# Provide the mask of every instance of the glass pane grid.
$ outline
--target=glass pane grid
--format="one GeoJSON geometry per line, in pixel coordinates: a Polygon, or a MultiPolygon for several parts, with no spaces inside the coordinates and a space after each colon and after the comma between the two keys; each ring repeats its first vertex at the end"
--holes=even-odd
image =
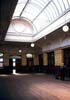
{"type": "Polygon", "coordinates": [[[70,8],[69,7],[69,3],[68,0],[64,0],[63,2],[64,2],[66,9],[70,8]]]}
{"type": "Polygon", "coordinates": [[[54,2],[51,2],[52,7],[54,10],[56,16],[60,15],[59,14],[58,8],[57,7],[54,2]]]}
{"type": "Polygon", "coordinates": [[[67,0],[69,5],[70,5],[70,0],[67,0]]]}
{"type": "Polygon", "coordinates": [[[58,0],[58,2],[61,8],[62,12],[64,12],[66,8],[64,3],[63,0],[58,0]]]}
{"type": "Polygon", "coordinates": [[[51,4],[49,6],[51,12],[54,19],[56,16],[57,16],[55,10],[52,5],[52,1],[51,4]]]}
{"type": "MultiPolygon", "coordinates": [[[[18,2],[12,18],[16,17],[16,16],[20,17],[20,14],[22,15],[21,16],[21,17],[25,18],[24,17],[31,21],[33,24],[33,26],[34,24],[37,30],[37,34],[38,33],[42,30],[46,28],[44,27],[48,28],[46,27],[51,25],[50,24],[56,21],[63,16],[64,16],[65,12],[66,14],[67,12],[70,8],[70,0],[29,0],[29,1],[26,7],[25,7],[27,0],[18,0],[18,2]],[[25,8],[23,12],[23,10],[24,6],[25,8]],[[21,13],[21,11],[23,13],[21,14],[21,13]]],[[[11,24],[11,27],[9,27],[8,31],[8,35],[11,35],[13,32],[13,36],[15,34],[16,37],[16,35],[19,36],[24,36],[26,33],[26,36],[33,36],[32,33],[27,33],[29,32],[25,33],[26,32],[20,33],[15,33],[15,32],[13,28],[10,28],[13,26],[11,24]]]]}
{"type": "Polygon", "coordinates": [[[57,7],[59,11],[59,14],[62,14],[62,9],[60,5],[59,4],[58,0],[54,0],[54,2],[57,7]]]}
{"type": "Polygon", "coordinates": [[[16,8],[14,12],[13,17],[15,16],[19,16],[21,12],[25,5],[24,3],[20,4],[17,4],[16,8]]]}

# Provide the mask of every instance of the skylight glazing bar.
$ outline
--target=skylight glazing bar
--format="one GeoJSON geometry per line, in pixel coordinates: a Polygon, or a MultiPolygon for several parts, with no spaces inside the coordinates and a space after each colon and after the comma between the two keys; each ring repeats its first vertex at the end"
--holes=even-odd
{"type": "Polygon", "coordinates": [[[32,21],[35,17],[41,10],[41,8],[42,10],[45,5],[45,4],[41,3],[44,1],[42,1],[40,4],[38,0],[30,0],[29,4],[26,8],[24,12],[23,14],[22,12],[22,17],[25,17],[31,20],[32,21]]]}
{"type": "Polygon", "coordinates": [[[23,12],[30,0],[26,0],[28,1],[26,3],[19,16],[21,16],[23,12]]]}
{"type": "Polygon", "coordinates": [[[53,18],[51,11],[50,13],[50,10],[49,5],[46,10],[48,11],[49,15],[49,16],[51,19],[52,22],[53,18]]]}
{"type": "Polygon", "coordinates": [[[54,2],[51,2],[52,8],[54,9],[56,17],[57,16],[59,15],[59,11],[57,7],[54,2]]]}
{"type": "Polygon", "coordinates": [[[69,4],[68,0],[64,0],[63,2],[64,2],[66,9],[68,9],[70,5],[69,4]]]}
{"type": "Polygon", "coordinates": [[[59,11],[59,16],[62,12],[62,10],[58,2],[58,0],[54,0],[54,4],[55,4],[59,11]]]}
{"type": "Polygon", "coordinates": [[[51,20],[47,11],[45,11],[47,16],[48,16],[48,18],[49,24],[51,20]]]}
{"type": "Polygon", "coordinates": [[[55,2],[53,0],[52,2],[54,6],[55,8],[56,6],[56,8],[59,16],[60,13],[58,7],[57,7],[55,2]]]}
{"type": "Polygon", "coordinates": [[[70,0],[67,0],[68,6],[70,6],[69,1],[70,0]]]}
{"type": "Polygon", "coordinates": [[[48,17],[50,22],[52,19],[50,16],[49,18],[50,14],[50,13],[48,9],[48,8],[44,10],[46,12],[47,10],[48,17]]]}
{"type": "Polygon", "coordinates": [[[67,0],[69,5],[70,7],[70,0],[67,0]]]}
{"type": "Polygon", "coordinates": [[[51,0],[47,3],[49,4],[45,4],[47,5],[39,12],[41,13],[37,13],[39,14],[32,20],[35,21],[36,19],[44,10],[52,1],[53,0],[51,0]]]}
{"type": "Polygon", "coordinates": [[[66,7],[64,1],[62,0],[65,10],[66,10],[66,7]]]}
{"type": "MultiPolygon", "coordinates": [[[[20,16],[23,18],[21,19],[25,21],[29,23],[27,25],[26,23],[22,25],[26,26],[25,27],[25,29],[21,32],[16,31],[15,27],[13,25],[15,24],[9,24],[12,26],[8,29],[7,34],[6,40],[11,41],[22,41],[20,42],[28,41],[28,42],[32,41],[32,42],[46,35],[47,35],[55,30],[65,24],[65,20],[66,18],[66,23],[70,21],[70,0],[18,0],[18,1],[15,11],[13,15],[11,23],[12,21],[13,23],[14,19],[19,19],[20,16]],[[31,27],[28,26],[32,25],[31,26],[31,27]]],[[[20,27],[21,27],[20,24],[16,23],[20,26],[19,28],[20,31],[20,27]]]]}
{"type": "Polygon", "coordinates": [[[55,16],[55,11],[53,7],[52,8],[52,4],[49,5],[49,6],[51,14],[52,14],[53,19],[54,19],[56,15],[55,16]]]}
{"type": "Polygon", "coordinates": [[[44,5],[44,3],[41,3],[44,1],[40,2],[42,1],[36,1],[36,0],[32,3],[31,4],[35,3],[33,4],[38,4],[38,7],[40,4],[42,8],[44,5]]]}
{"type": "Polygon", "coordinates": [[[63,12],[63,8],[62,10],[63,6],[62,8],[63,4],[62,6],[60,5],[64,3],[62,3],[62,0],[58,1],[60,0],[57,0],[58,3],[61,9],[61,12],[63,12]]]}
{"type": "MultiPolygon", "coordinates": [[[[48,24],[50,25],[48,25],[39,31],[38,30],[38,34],[41,32],[51,25],[55,22],[57,22],[57,20],[58,20],[64,16],[67,15],[68,12],[69,14],[70,10],[69,10],[65,12],[60,16],[56,19],[50,23],[48,24]]],[[[34,35],[35,37],[37,34],[37,33],[34,35]]],[[[70,20],[70,19],[69,18],[69,20],[70,20]]]]}

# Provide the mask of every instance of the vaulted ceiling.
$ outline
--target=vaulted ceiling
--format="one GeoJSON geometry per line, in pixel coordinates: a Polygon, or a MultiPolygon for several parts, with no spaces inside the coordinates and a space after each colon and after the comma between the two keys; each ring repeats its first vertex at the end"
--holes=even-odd
{"type": "Polygon", "coordinates": [[[14,11],[10,25],[8,29],[7,34],[5,38],[6,41],[27,42],[34,42],[38,40],[46,35],[50,34],[50,33],[59,28],[66,23],[70,21],[70,0],[18,0],[16,7],[14,11]]]}
{"type": "MultiPolygon", "coordinates": [[[[70,37],[70,30],[66,33],[63,32],[61,27],[62,27],[63,23],[64,25],[66,20],[66,24],[67,22],[70,27],[70,16],[69,18],[70,12],[70,0],[27,0],[29,1],[25,0],[0,0],[1,7],[0,14],[1,12],[0,23],[0,39],[1,43],[7,43],[7,40],[10,44],[10,41],[14,43],[16,42],[20,42],[22,44],[25,42],[29,42],[29,41],[31,42],[35,40],[36,45],[42,48],[43,46],[48,45],[52,43],[52,41],[56,42],[56,41],[65,39],[66,37],[70,37]],[[28,31],[27,30],[25,30],[22,32],[18,31],[20,32],[15,31],[13,32],[10,27],[13,23],[14,25],[20,21],[22,21],[22,23],[20,25],[23,23],[25,23],[26,27],[28,27],[28,31]],[[65,16],[62,18],[64,19],[63,22],[59,23],[61,24],[57,26],[53,29],[54,26],[59,22],[55,23],[57,20],[58,19],[63,17],[61,16],[65,16]],[[16,38],[13,37],[11,41],[10,38],[11,37],[6,37],[9,36],[13,36],[13,33],[15,37],[16,35],[16,38]],[[29,30],[31,32],[32,30],[32,33],[27,34],[25,34],[25,32],[28,33],[29,30]],[[30,39],[29,37],[33,38],[31,37],[36,36],[36,37],[31,40],[30,39]],[[52,27],[50,30],[49,26],[53,26],[52,27]],[[20,37],[20,36],[21,34],[22,39],[18,37],[20,37]],[[35,29],[35,28],[37,29],[37,34],[35,29]],[[57,3],[56,1],[58,1],[58,5],[57,3]],[[47,31],[47,27],[49,28],[47,31]],[[53,8],[53,9],[51,8],[52,6],[53,8]],[[21,19],[18,18],[21,17],[21,19]],[[50,22],[45,22],[48,21],[50,22]],[[25,39],[23,38],[26,37],[25,39]],[[61,5],[60,3],[61,1],[61,5]],[[33,32],[35,32],[34,34],[33,32]],[[17,20],[18,19],[20,20],[17,20]],[[49,34],[50,33],[52,34],[49,34]],[[37,37],[39,38],[36,38],[37,37]],[[45,37],[47,38],[44,38],[45,37]],[[17,38],[19,39],[16,39],[17,38]]],[[[22,27],[25,28],[25,26],[22,27]]],[[[17,27],[19,28],[18,25],[17,27]]]]}

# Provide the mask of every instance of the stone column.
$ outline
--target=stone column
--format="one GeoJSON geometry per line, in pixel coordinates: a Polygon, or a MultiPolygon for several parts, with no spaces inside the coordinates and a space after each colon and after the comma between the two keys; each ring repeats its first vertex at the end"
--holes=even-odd
{"type": "Polygon", "coordinates": [[[34,54],[34,65],[39,65],[39,58],[38,54],[34,54]]]}
{"type": "Polygon", "coordinates": [[[56,49],[54,52],[55,56],[55,66],[63,66],[64,65],[63,60],[63,50],[59,48],[60,49],[56,49]]]}
{"type": "Polygon", "coordinates": [[[47,53],[43,53],[43,64],[44,66],[48,65],[48,54],[47,53]]]}
{"type": "Polygon", "coordinates": [[[22,65],[24,66],[28,65],[27,64],[26,54],[24,52],[22,55],[22,65]]]}

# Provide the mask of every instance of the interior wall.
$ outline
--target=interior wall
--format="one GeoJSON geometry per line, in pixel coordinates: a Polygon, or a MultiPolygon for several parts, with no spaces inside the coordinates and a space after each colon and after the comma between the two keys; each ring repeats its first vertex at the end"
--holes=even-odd
{"type": "Polygon", "coordinates": [[[57,48],[54,52],[55,58],[55,66],[63,66],[64,65],[63,58],[63,50],[59,48],[58,50],[57,48]]]}
{"type": "Polygon", "coordinates": [[[56,39],[54,38],[55,39],[51,42],[52,43],[48,45],[43,47],[42,50],[44,52],[45,52],[57,49],[58,48],[62,48],[68,46],[70,46],[70,37],[65,38],[67,37],[64,38],[66,39],[62,39],[54,41],[56,39]]]}
{"type": "Polygon", "coordinates": [[[4,61],[4,66],[9,66],[9,54],[5,54],[4,52],[3,60],[4,58],[3,63],[4,61]]]}
{"type": "Polygon", "coordinates": [[[48,54],[47,53],[43,53],[43,63],[44,67],[46,65],[48,65],[48,54]]]}
{"type": "Polygon", "coordinates": [[[34,65],[39,65],[39,58],[37,53],[35,54],[34,55],[34,65]]]}
{"type": "Polygon", "coordinates": [[[4,54],[4,66],[9,66],[9,56],[16,56],[21,55],[22,59],[22,66],[26,66],[27,64],[27,60],[26,55],[27,53],[37,54],[34,56],[34,64],[37,65],[39,64],[38,57],[38,50],[37,52],[36,50],[37,53],[35,53],[35,51],[34,49],[27,47],[29,48],[24,48],[23,46],[21,47],[17,46],[19,47],[15,46],[16,47],[8,45],[4,45],[0,47],[0,52],[4,54]],[[21,51],[23,52],[19,53],[19,49],[23,50],[21,51]]]}
{"type": "Polygon", "coordinates": [[[22,53],[22,65],[24,66],[28,65],[27,64],[26,54],[24,53],[22,53]]]}

